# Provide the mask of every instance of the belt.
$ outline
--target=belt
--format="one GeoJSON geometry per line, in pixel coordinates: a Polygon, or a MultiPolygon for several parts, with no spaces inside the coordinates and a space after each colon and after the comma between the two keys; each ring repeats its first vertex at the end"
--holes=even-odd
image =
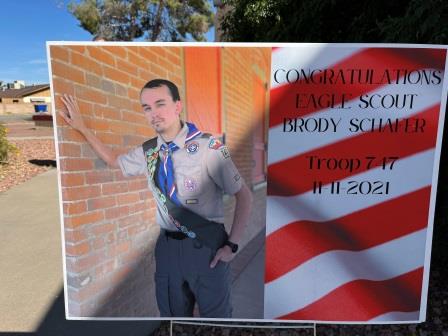
{"type": "Polygon", "coordinates": [[[179,231],[172,231],[164,230],[164,233],[166,237],[177,240],[182,240],[187,238],[187,236],[183,233],[179,231]]]}

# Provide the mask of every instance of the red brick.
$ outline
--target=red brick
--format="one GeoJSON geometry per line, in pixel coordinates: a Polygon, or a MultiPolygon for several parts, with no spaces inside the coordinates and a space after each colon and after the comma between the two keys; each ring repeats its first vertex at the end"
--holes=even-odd
{"type": "Polygon", "coordinates": [[[60,159],[61,169],[63,171],[75,171],[90,170],[94,168],[94,166],[93,161],[89,159],[73,158],[62,158],[64,159],[60,159]]]}
{"type": "Polygon", "coordinates": [[[76,86],[75,89],[75,94],[77,98],[83,100],[94,103],[101,104],[106,104],[107,102],[106,96],[100,91],[90,88],[82,86],[76,86]]]}
{"type": "Polygon", "coordinates": [[[138,135],[144,136],[145,138],[153,136],[153,130],[148,126],[138,126],[134,128],[134,133],[138,135]]]}
{"type": "Polygon", "coordinates": [[[77,52],[83,54],[87,51],[86,50],[84,46],[76,45],[71,45],[73,46],[68,46],[67,48],[72,51],[75,52],[77,52]]]}
{"type": "Polygon", "coordinates": [[[85,71],[88,72],[92,72],[96,74],[101,76],[102,74],[102,70],[100,65],[96,62],[91,60],[85,56],[77,53],[72,53],[71,58],[71,62],[72,64],[81,68],[85,71]]]}
{"type": "Polygon", "coordinates": [[[86,85],[89,86],[99,89],[102,89],[101,85],[101,81],[102,81],[100,77],[93,74],[87,73],[86,74],[86,85]]]}
{"type": "Polygon", "coordinates": [[[124,99],[128,99],[128,90],[125,86],[118,84],[115,85],[116,95],[126,98],[124,99]]]}
{"type": "Polygon", "coordinates": [[[96,136],[97,136],[99,140],[105,144],[112,145],[122,145],[122,138],[112,133],[96,132],[96,136]]]}
{"type": "Polygon", "coordinates": [[[146,203],[148,202],[138,202],[140,203],[133,204],[130,209],[131,214],[132,213],[135,213],[143,211],[148,210],[150,209],[148,204],[146,203]]]}
{"type": "Polygon", "coordinates": [[[62,61],[68,63],[69,61],[69,53],[65,46],[50,46],[50,57],[55,60],[62,61]]]}
{"type": "Polygon", "coordinates": [[[149,62],[135,53],[131,51],[129,51],[128,54],[128,59],[131,64],[133,64],[139,68],[148,68],[149,66],[149,62]]]}
{"type": "Polygon", "coordinates": [[[83,213],[87,211],[87,203],[84,201],[81,201],[79,202],[68,203],[66,201],[63,205],[64,213],[66,215],[74,215],[83,213]]]}
{"type": "Polygon", "coordinates": [[[56,95],[57,94],[67,94],[74,95],[74,88],[73,83],[65,80],[58,77],[54,77],[53,80],[53,89],[56,95]]]}
{"type": "Polygon", "coordinates": [[[158,77],[165,78],[167,77],[167,70],[160,66],[156,64],[151,64],[150,69],[150,70],[154,75],[158,77]]]}
{"type": "Polygon", "coordinates": [[[65,229],[64,233],[65,239],[66,242],[70,242],[74,243],[76,242],[80,242],[87,239],[87,236],[84,230],[81,229],[77,230],[71,230],[65,229]]]}
{"type": "Polygon", "coordinates": [[[141,57],[145,59],[147,62],[156,63],[157,63],[158,59],[158,57],[156,53],[155,54],[151,47],[140,47],[138,50],[139,53],[141,57]]]}
{"type": "Polygon", "coordinates": [[[59,143],[59,153],[60,157],[68,156],[73,157],[79,157],[81,154],[81,147],[79,144],[67,143],[59,143]]]}
{"type": "Polygon", "coordinates": [[[65,223],[65,227],[70,228],[76,228],[83,225],[88,224],[89,224],[100,221],[104,219],[104,215],[103,211],[98,211],[94,212],[86,213],[82,215],[65,218],[64,223],[65,223]]]}
{"type": "Polygon", "coordinates": [[[109,130],[109,124],[107,121],[99,119],[91,118],[85,118],[84,120],[85,124],[89,129],[101,131],[105,131],[109,130]]]}
{"type": "Polygon", "coordinates": [[[174,72],[175,70],[175,69],[172,63],[168,61],[167,62],[164,58],[160,58],[159,62],[158,63],[162,68],[169,72],[174,72]]]}
{"type": "Polygon", "coordinates": [[[89,103],[90,102],[80,101],[78,99],[78,104],[80,111],[80,113],[84,116],[89,116],[93,115],[93,104],[89,103]]]}
{"type": "Polygon", "coordinates": [[[127,122],[136,123],[134,124],[148,123],[147,120],[143,114],[143,113],[139,112],[141,113],[130,112],[122,111],[122,120],[127,122]]]}
{"type": "Polygon", "coordinates": [[[167,52],[166,55],[166,59],[172,64],[180,66],[181,63],[180,58],[180,57],[170,52],[167,52]]]}
{"type": "Polygon", "coordinates": [[[129,134],[133,134],[135,131],[135,126],[131,124],[123,122],[110,122],[109,126],[110,130],[112,133],[117,135],[121,134],[125,135],[129,134]]]}
{"type": "Polygon", "coordinates": [[[105,211],[105,216],[107,220],[123,217],[129,215],[129,206],[120,206],[122,207],[118,207],[107,209],[105,211]]]}
{"type": "Polygon", "coordinates": [[[114,260],[110,260],[106,262],[95,268],[95,278],[101,278],[106,276],[113,272],[113,271],[115,267],[115,262],[114,260]]]}
{"type": "Polygon", "coordinates": [[[126,51],[125,47],[119,46],[104,46],[103,49],[113,55],[121,58],[126,59],[127,55],[127,51],[126,51]]]}
{"type": "Polygon", "coordinates": [[[102,50],[102,47],[98,47],[90,46],[88,48],[88,52],[90,56],[100,63],[104,63],[111,66],[115,67],[115,61],[113,56],[106,52],[102,50]]]}
{"type": "Polygon", "coordinates": [[[115,196],[108,196],[110,197],[105,197],[93,199],[88,200],[87,202],[89,211],[113,207],[117,204],[115,196]]]}
{"type": "Polygon", "coordinates": [[[104,183],[113,181],[113,172],[109,171],[93,171],[91,172],[86,172],[85,175],[87,184],[93,184],[104,183]]]}
{"type": "Polygon", "coordinates": [[[126,182],[115,182],[113,183],[107,183],[102,185],[102,194],[105,195],[109,195],[113,194],[122,193],[128,192],[128,183],[126,182]]]}
{"type": "Polygon", "coordinates": [[[138,225],[132,226],[128,228],[128,233],[129,237],[131,237],[138,234],[139,233],[145,230],[145,225],[143,224],[138,225]]]}
{"type": "Polygon", "coordinates": [[[136,75],[138,74],[138,70],[137,66],[133,65],[133,64],[126,61],[120,60],[122,59],[117,59],[117,68],[129,74],[137,76],[136,75]]]}
{"type": "Polygon", "coordinates": [[[166,57],[166,53],[165,48],[161,47],[153,47],[152,46],[151,51],[154,53],[160,58],[164,58],[166,57]]]}
{"type": "Polygon", "coordinates": [[[130,80],[130,78],[128,74],[122,71],[118,70],[114,68],[106,67],[105,66],[103,70],[104,72],[104,76],[112,80],[119,82],[119,83],[128,84],[130,80]]]}
{"type": "Polygon", "coordinates": [[[102,106],[98,105],[95,105],[95,115],[99,117],[110,119],[114,119],[119,120],[121,119],[121,114],[119,110],[115,108],[102,106]]]}
{"type": "Polygon", "coordinates": [[[115,95],[108,95],[108,105],[111,107],[118,109],[124,109],[129,110],[132,108],[131,101],[127,98],[122,97],[118,97],[115,95]]]}
{"type": "Polygon", "coordinates": [[[139,194],[133,193],[129,193],[131,194],[121,194],[117,196],[117,201],[119,205],[123,205],[140,201],[139,194]]]}
{"type": "Polygon", "coordinates": [[[104,238],[105,237],[99,237],[95,239],[94,239],[92,243],[92,248],[96,250],[104,248],[106,245],[104,238]]]}
{"type": "Polygon", "coordinates": [[[134,214],[120,219],[118,222],[119,228],[125,228],[131,225],[142,223],[142,219],[140,215],[141,214],[134,214]]]}
{"type": "Polygon", "coordinates": [[[129,191],[143,190],[147,188],[147,180],[145,179],[139,179],[137,180],[130,180],[128,183],[128,187],[129,191]]]}
{"type": "Polygon", "coordinates": [[[127,95],[129,99],[135,100],[139,101],[140,97],[140,90],[138,90],[134,88],[128,88],[127,95]]]}
{"type": "Polygon", "coordinates": [[[63,200],[66,201],[70,201],[88,199],[98,197],[101,195],[101,187],[99,186],[83,186],[81,187],[62,188],[64,189],[62,190],[63,196],[63,200]]]}
{"type": "Polygon", "coordinates": [[[131,246],[129,241],[125,241],[117,244],[113,244],[109,246],[108,245],[108,250],[106,254],[107,257],[115,257],[128,251],[129,251],[130,247],[131,246]]]}
{"type": "Polygon", "coordinates": [[[85,181],[84,176],[82,173],[62,173],[61,176],[61,185],[62,187],[66,187],[79,186],[84,185],[85,181]]]}
{"type": "MultiPolygon", "coordinates": [[[[139,72],[139,77],[143,79],[144,80],[149,81],[149,79],[153,77],[149,71],[148,70],[150,69],[141,69],[140,67],[139,72]]],[[[143,88],[144,84],[142,87],[143,88]]]]}
{"type": "Polygon", "coordinates": [[[115,230],[116,226],[115,224],[109,223],[104,223],[106,224],[101,224],[93,226],[89,229],[90,232],[95,235],[95,236],[102,235],[113,232],[115,230]]]}
{"type": "Polygon", "coordinates": [[[142,79],[134,77],[131,77],[130,79],[130,83],[132,87],[140,89],[146,84],[149,79],[148,78],[142,79]]]}
{"type": "Polygon", "coordinates": [[[90,250],[90,245],[88,241],[86,241],[81,243],[73,245],[74,244],[66,244],[65,251],[67,256],[79,256],[87,254],[90,250]]]}
{"type": "Polygon", "coordinates": [[[85,82],[84,72],[75,68],[71,66],[57,61],[53,61],[52,64],[52,72],[53,76],[57,76],[64,79],[82,84],[86,83],[85,82]]]}

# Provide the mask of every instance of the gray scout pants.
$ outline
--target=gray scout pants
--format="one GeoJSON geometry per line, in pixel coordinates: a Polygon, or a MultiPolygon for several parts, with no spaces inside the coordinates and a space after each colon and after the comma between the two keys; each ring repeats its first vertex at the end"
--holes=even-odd
{"type": "Polygon", "coordinates": [[[210,248],[201,244],[196,240],[189,238],[178,240],[166,236],[163,229],[158,238],[155,249],[156,271],[155,277],[156,287],[156,298],[161,317],[192,317],[195,300],[198,304],[200,316],[206,318],[230,318],[232,313],[230,298],[231,294],[229,265],[221,261],[212,270],[209,265],[215,254],[210,248]]]}

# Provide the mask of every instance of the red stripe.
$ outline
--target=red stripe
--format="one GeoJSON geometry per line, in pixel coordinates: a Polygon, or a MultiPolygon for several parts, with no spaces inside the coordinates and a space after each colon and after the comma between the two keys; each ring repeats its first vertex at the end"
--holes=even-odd
{"type": "MultiPolygon", "coordinates": [[[[321,181],[326,184],[367,170],[367,156],[373,156],[377,158],[372,164],[371,168],[382,166],[382,158],[397,156],[401,158],[435,147],[439,113],[439,106],[438,104],[412,117],[424,119],[426,123],[423,133],[393,133],[389,131],[381,132],[371,132],[362,134],[339,141],[326,146],[268,166],[268,195],[290,196],[310,191],[313,185],[312,181],[321,181]],[[309,156],[316,156],[320,158],[358,158],[363,160],[360,169],[353,171],[338,169],[333,170],[323,169],[309,169],[309,156]]],[[[404,126],[406,121],[401,121],[399,125],[404,126]]]]}
{"type": "MultiPolygon", "coordinates": [[[[403,69],[414,70],[427,68],[443,69],[445,52],[444,50],[425,49],[416,49],[408,48],[399,50],[384,48],[377,48],[373,49],[363,49],[329,68],[333,70],[362,69],[373,69],[376,76],[380,76],[385,70],[398,69],[403,69]]],[[[342,99],[342,94],[347,93],[351,94],[350,100],[357,99],[359,96],[378,89],[387,84],[355,84],[331,84],[314,84],[301,81],[296,83],[284,85],[274,88],[270,92],[270,111],[271,111],[269,123],[270,127],[274,127],[283,123],[284,118],[295,118],[304,116],[318,111],[324,108],[311,106],[305,108],[295,109],[296,93],[309,95],[314,94],[318,95],[325,94],[335,94],[335,104],[341,103],[342,99]]],[[[321,74],[317,74],[313,77],[316,81],[324,76],[321,74]]],[[[281,67],[277,65],[277,70],[281,67]]]]}
{"type": "Polygon", "coordinates": [[[300,221],[291,223],[267,236],[266,241],[266,259],[265,282],[269,283],[296,268],[306,261],[322,253],[332,250],[339,250],[360,251],[391,240],[421,229],[427,226],[430,191],[430,186],[401,197],[368,208],[331,221],[325,222],[300,221]]]}
{"type": "Polygon", "coordinates": [[[278,318],[280,319],[338,321],[367,321],[385,313],[394,311],[407,312],[415,311],[420,309],[420,300],[423,272],[423,268],[419,268],[415,270],[385,281],[357,280],[347,283],[304,308],[278,318]]]}

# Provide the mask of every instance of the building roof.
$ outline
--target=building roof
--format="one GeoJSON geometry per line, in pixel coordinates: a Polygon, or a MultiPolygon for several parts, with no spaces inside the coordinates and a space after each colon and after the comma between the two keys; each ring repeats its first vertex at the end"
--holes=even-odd
{"type": "Polygon", "coordinates": [[[41,84],[39,85],[27,86],[23,88],[19,89],[7,89],[3,91],[0,91],[0,98],[22,98],[35,93],[51,88],[49,84],[41,84]]]}

